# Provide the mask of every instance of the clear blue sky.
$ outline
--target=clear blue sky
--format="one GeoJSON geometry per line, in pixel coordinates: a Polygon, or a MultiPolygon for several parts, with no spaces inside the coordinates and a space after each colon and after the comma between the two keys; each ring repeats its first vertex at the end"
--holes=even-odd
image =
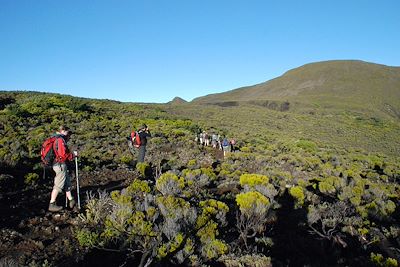
{"type": "Polygon", "coordinates": [[[139,1],[51,0],[0,0],[0,90],[30,90],[59,93],[92,98],[103,98],[134,102],[168,102],[177,95],[189,101],[196,97],[229,90],[266,81],[281,75],[287,70],[312,62],[336,59],[356,59],[393,66],[400,66],[400,0],[356,0],[314,1],[222,0],[143,0],[139,1]]]}

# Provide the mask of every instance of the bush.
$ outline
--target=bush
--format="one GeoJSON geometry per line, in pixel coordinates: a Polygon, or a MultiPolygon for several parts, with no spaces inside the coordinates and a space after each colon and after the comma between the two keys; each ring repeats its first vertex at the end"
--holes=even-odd
{"type": "Polygon", "coordinates": [[[384,257],[380,254],[379,253],[375,254],[376,253],[371,252],[370,257],[371,262],[373,262],[376,266],[389,267],[397,267],[398,265],[398,263],[396,259],[390,258],[384,259],[384,257]]]}
{"type": "Polygon", "coordinates": [[[175,174],[171,172],[168,172],[163,174],[158,178],[156,182],[156,186],[157,190],[163,194],[165,196],[169,195],[173,196],[181,194],[183,189],[185,186],[185,182],[183,177],[177,178],[179,177],[175,174]]]}
{"type": "Polygon", "coordinates": [[[314,142],[309,140],[305,140],[301,139],[296,142],[296,146],[308,152],[312,152],[313,153],[317,152],[318,148],[318,147],[314,142]]]}
{"type": "Polygon", "coordinates": [[[296,203],[296,207],[299,207],[303,205],[304,203],[305,195],[302,187],[298,186],[293,186],[295,187],[290,188],[289,192],[291,196],[295,199],[296,203]]]}
{"type": "Polygon", "coordinates": [[[36,173],[29,173],[25,175],[24,183],[27,185],[36,185],[39,179],[39,175],[36,173]]]}
{"type": "Polygon", "coordinates": [[[219,235],[218,226],[225,226],[227,222],[226,221],[226,214],[229,210],[228,206],[222,202],[210,199],[211,200],[201,201],[200,203],[201,213],[198,217],[196,221],[197,236],[200,238],[201,245],[201,256],[208,260],[215,259],[224,254],[228,251],[228,247],[225,242],[224,242],[215,238],[219,235]]]}
{"type": "Polygon", "coordinates": [[[261,233],[265,230],[266,220],[267,215],[270,205],[270,201],[265,196],[258,192],[254,191],[249,191],[251,192],[241,193],[236,196],[236,202],[239,207],[240,213],[238,216],[238,229],[240,233],[240,239],[244,242],[246,249],[249,249],[247,239],[256,236],[256,234],[261,233]]]}
{"type": "Polygon", "coordinates": [[[84,228],[85,229],[80,229],[76,230],[75,235],[77,239],[80,246],[89,248],[93,248],[97,246],[100,242],[100,238],[98,233],[94,232],[90,232],[90,231],[84,228]]]}
{"type": "Polygon", "coordinates": [[[128,155],[123,155],[122,157],[121,155],[120,162],[127,165],[131,164],[133,160],[134,160],[132,156],[128,155]]]}
{"type": "Polygon", "coordinates": [[[267,185],[269,181],[268,177],[264,175],[254,174],[244,174],[240,176],[240,185],[243,187],[247,185],[248,186],[251,188],[253,188],[257,185],[267,185]]]}
{"type": "Polygon", "coordinates": [[[143,177],[147,177],[149,172],[150,171],[151,171],[150,165],[148,163],[144,162],[138,162],[136,165],[136,169],[140,174],[143,177]]]}

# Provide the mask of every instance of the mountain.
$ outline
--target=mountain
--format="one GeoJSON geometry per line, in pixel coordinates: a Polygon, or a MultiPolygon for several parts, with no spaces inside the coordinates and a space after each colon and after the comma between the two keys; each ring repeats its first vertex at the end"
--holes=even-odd
{"type": "Polygon", "coordinates": [[[343,108],[343,107],[356,109],[363,108],[385,112],[395,117],[400,118],[400,67],[393,67],[360,61],[352,60],[336,60],[306,64],[297,68],[288,71],[279,77],[260,84],[241,88],[222,93],[209,95],[197,98],[191,102],[201,104],[218,104],[222,105],[227,102],[237,102],[241,103],[245,102],[266,100],[271,101],[285,101],[298,106],[329,107],[343,108]]]}
{"type": "Polygon", "coordinates": [[[188,103],[187,101],[179,97],[175,97],[174,99],[167,103],[170,104],[176,105],[188,103]]]}

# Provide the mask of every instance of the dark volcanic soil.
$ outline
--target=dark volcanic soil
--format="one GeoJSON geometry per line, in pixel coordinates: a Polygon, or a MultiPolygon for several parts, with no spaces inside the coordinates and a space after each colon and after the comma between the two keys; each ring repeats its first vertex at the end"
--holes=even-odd
{"type": "MultiPolygon", "coordinates": [[[[21,190],[13,187],[4,182],[0,187],[0,266],[26,266],[30,264],[41,266],[46,263],[56,266],[67,266],[76,265],[83,259],[76,240],[73,236],[73,226],[79,223],[78,217],[79,211],[76,207],[75,210],[65,209],[57,213],[52,213],[47,211],[53,179],[53,173],[43,180],[37,186],[21,190]]],[[[130,183],[138,174],[132,170],[126,169],[113,171],[105,169],[100,171],[89,173],[82,172],[79,177],[81,206],[83,206],[86,198],[86,193],[90,191],[105,190],[109,191],[120,189],[130,183]]],[[[65,205],[65,194],[59,194],[57,201],[58,205],[65,205]]],[[[72,180],[73,188],[72,192],[76,199],[76,180],[74,176],[72,180]]],[[[8,181],[14,181],[19,177],[15,177],[18,173],[8,174],[8,181]]]]}

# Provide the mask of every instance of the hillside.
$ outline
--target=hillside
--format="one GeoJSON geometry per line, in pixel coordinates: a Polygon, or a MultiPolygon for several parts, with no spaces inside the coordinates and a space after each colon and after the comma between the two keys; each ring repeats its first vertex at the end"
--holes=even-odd
{"type": "Polygon", "coordinates": [[[197,98],[191,102],[198,104],[215,104],[223,102],[230,102],[234,101],[238,102],[268,100],[277,101],[288,101],[292,107],[296,106],[320,108],[332,108],[350,110],[366,110],[384,113],[396,118],[400,118],[400,67],[392,67],[359,61],[341,60],[307,64],[303,66],[288,71],[279,77],[257,85],[245,87],[222,93],[209,95],[197,98]]]}
{"type": "MultiPolygon", "coordinates": [[[[255,105],[225,107],[193,104],[139,104],[79,98],[56,94],[25,92],[0,92],[0,232],[0,266],[267,266],[355,266],[395,266],[400,260],[400,160],[399,123],[360,114],[301,113],[288,111],[282,112],[255,105]],[[47,211],[54,174],[42,171],[39,154],[42,142],[62,124],[67,124],[73,131],[68,147],[79,152],[78,162],[81,209],[65,209],[57,213],[47,211]],[[129,149],[127,138],[131,131],[146,123],[151,132],[144,163],[136,163],[137,152],[129,149]],[[223,152],[220,148],[199,144],[195,136],[204,131],[236,139],[233,151],[223,152]]],[[[76,179],[73,173],[72,194],[77,198],[76,179]]],[[[63,193],[57,200],[59,205],[64,205],[65,199],[63,193]]]]}

